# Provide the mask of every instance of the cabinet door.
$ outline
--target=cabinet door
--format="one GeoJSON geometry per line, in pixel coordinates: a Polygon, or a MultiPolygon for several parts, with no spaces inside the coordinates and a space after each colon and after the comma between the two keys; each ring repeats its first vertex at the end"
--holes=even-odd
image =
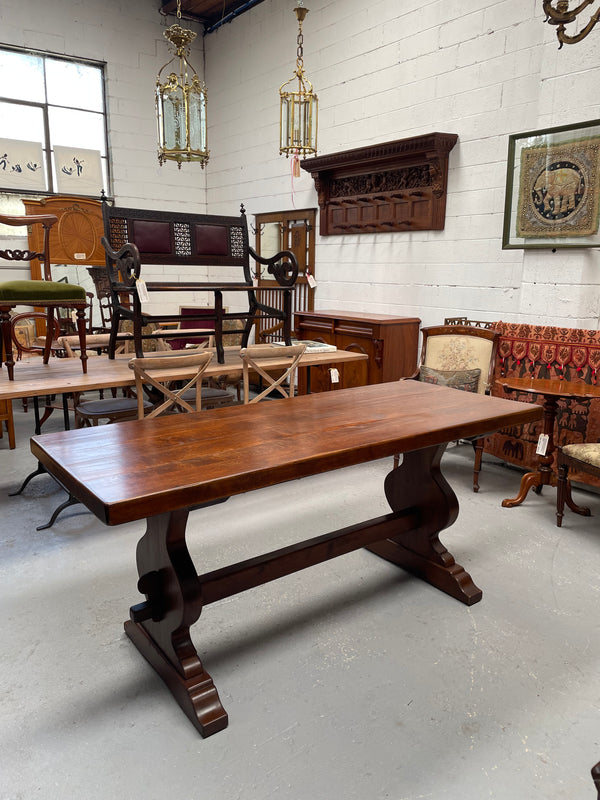
{"type": "Polygon", "coordinates": [[[355,337],[349,337],[337,334],[335,343],[339,350],[345,350],[349,352],[359,353],[368,355],[368,359],[346,364],[340,365],[339,369],[340,373],[340,381],[335,388],[349,388],[369,385],[369,377],[370,361],[372,357],[372,343],[367,339],[362,340],[355,337]]]}

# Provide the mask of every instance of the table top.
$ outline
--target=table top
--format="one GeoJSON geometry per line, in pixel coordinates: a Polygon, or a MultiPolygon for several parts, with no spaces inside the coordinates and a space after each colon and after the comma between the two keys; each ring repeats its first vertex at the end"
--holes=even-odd
{"type": "Polygon", "coordinates": [[[541,379],[529,377],[515,378],[503,378],[496,381],[497,384],[510,391],[520,391],[535,394],[541,394],[546,396],[583,398],[590,397],[600,397],[600,386],[588,384],[583,382],[569,381],[558,379],[541,379]]]}
{"type": "Polygon", "coordinates": [[[128,422],[36,436],[31,441],[32,452],[59,482],[106,524],[118,524],[327,471],[452,441],[460,438],[487,434],[506,426],[535,421],[543,416],[541,406],[465,392],[410,380],[392,382],[246,405],[128,422]]]}
{"type": "MultiPolygon", "coordinates": [[[[9,381],[5,368],[0,370],[0,400],[56,394],[125,387],[135,385],[134,374],[127,364],[135,354],[123,354],[112,360],[103,355],[88,357],[88,373],[83,375],[80,358],[51,358],[46,366],[40,358],[32,358],[15,363],[14,381],[9,381]]],[[[322,352],[304,352],[298,367],[338,364],[367,359],[367,354],[340,350],[322,352]]],[[[238,347],[225,348],[225,364],[219,364],[215,356],[205,372],[206,377],[228,375],[234,378],[242,375],[242,364],[238,347]]],[[[175,369],[158,372],[156,377],[178,379],[190,374],[189,370],[175,369]]],[[[285,368],[288,363],[284,360],[270,359],[263,364],[269,371],[285,368]]],[[[154,353],[146,353],[148,357],[168,356],[168,352],[161,351],[154,353]]],[[[188,351],[174,351],[173,357],[192,352],[188,351]]]]}

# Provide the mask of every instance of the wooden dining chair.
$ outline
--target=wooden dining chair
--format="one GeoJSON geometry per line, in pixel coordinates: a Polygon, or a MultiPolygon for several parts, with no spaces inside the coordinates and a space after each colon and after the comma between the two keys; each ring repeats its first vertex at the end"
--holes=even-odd
{"type": "Polygon", "coordinates": [[[14,363],[11,330],[11,310],[18,306],[26,306],[38,308],[46,308],[46,330],[43,356],[44,364],[48,363],[50,357],[54,332],[53,322],[55,309],[64,308],[75,309],[77,318],[77,330],[80,341],[80,355],[83,372],[87,373],[86,336],[86,310],[88,302],[85,289],[79,285],[52,281],[51,272],[49,239],[52,226],[58,221],[55,215],[36,215],[16,216],[0,214],[0,223],[8,226],[19,227],[34,225],[40,225],[44,228],[43,248],[41,252],[17,249],[0,249],[0,258],[13,262],[29,262],[40,261],[42,279],[4,281],[0,283],[0,325],[4,348],[4,359],[8,374],[9,380],[14,380],[14,363]]]}
{"type": "Polygon", "coordinates": [[[569,478],[569,470],[588,473],[600,479],[600,443],[580,443],[565,445],[556,450],[557,477],[557,498],[556,525],[561,528],[565,503],[573,512],[583,516],[591,516],[590,508],[579,506],[573,501],[571,493],[571,484],[569,478]]]}
{"type": "Polygon", "coordinates": [[[244,404],[256,403],[267,397],[275,391],[285,398],[294,397],[296,373],[299,361],[306,349],[306,344],[301,343],[293,345],[259,344],[240,349],[240,354],[243,364],[243,382],[244,404]],[[250,398],[250,376],[252,372],[257,373],[259,377],[267,385],[255,396],[250,398]],[[283,362],[283,366],[279,365],[274,369],[259,363],[269,360],[283,362]]]}
{"type": "Polygon", "coordinates": [[[129,367],[134,371],[136,391],[138,402],[138,418],[152,418],[167,412],[185,411],[190,412],[202,408],[202,376],[214,356],[212,351],[201,351],[183,355],[176,354],[157,357],[132,358],[129,362],[129,367]],[[152,409],[146,414],[144,407],[144,392],[153,394],[156,398],[152,409]],[[187,375],[180,379],[173,377],[173,370],[178,368],[193,369],[193,375],[187,375]],[[165,370],[169,371],[165,377],[165,370]]]}

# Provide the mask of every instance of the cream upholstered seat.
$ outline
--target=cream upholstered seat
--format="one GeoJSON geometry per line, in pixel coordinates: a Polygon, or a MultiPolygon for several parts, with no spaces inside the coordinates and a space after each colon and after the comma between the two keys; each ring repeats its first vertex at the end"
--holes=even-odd
{"type": "MultiPolygon", "coordinates": [[[[413,378],[426,382],[481,394],[489,393],[491,386],[499,334],[493,330],[466,325],[442,325],[422,328],[422,345],[419,368],[413,378]]],[[[479,487],[478,478],[481,467],[483,448],[483,437],[470,439],[475,451],[475,458],[473,480],[473,491],[478,493],[479,487]]]]}
{"type": "Polygon", "coordinates": [[[600,478],[600,443],[582,443],[578,444],[569,444],[557,449],[557,470],[558,474],[557,489],[557,509],[556,514],[557,526],[561,528],[565,502],[573,512],[585,516],[591,516],[590,508],[579,506],[572,500],[570,482],[568,477],[569,469],[581,472],[586,472],[600,478]]]}

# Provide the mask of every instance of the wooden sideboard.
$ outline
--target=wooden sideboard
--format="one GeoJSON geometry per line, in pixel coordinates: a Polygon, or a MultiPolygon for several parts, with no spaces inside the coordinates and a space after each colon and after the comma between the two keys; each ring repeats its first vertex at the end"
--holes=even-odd
{"type": "MultiPolygon", "coordinates": [[[[375,314],[325,310],[299,312],[295,313],[295,328],[300,340],[313,340],[335,345],[338,349],[364,353],[368,356],[368,360],[344,365],[340,368],[340,381],[332,384],[329,368],[311,368],[311,392],[317,392],[340,388],[347,388],[392,381],[411,375],[416,371],[420,319],[411,317],[397,317],[375,314]]],[[[299,393],[305,393],[307,389],[305,375],[299,375],[299,393]]]]}

